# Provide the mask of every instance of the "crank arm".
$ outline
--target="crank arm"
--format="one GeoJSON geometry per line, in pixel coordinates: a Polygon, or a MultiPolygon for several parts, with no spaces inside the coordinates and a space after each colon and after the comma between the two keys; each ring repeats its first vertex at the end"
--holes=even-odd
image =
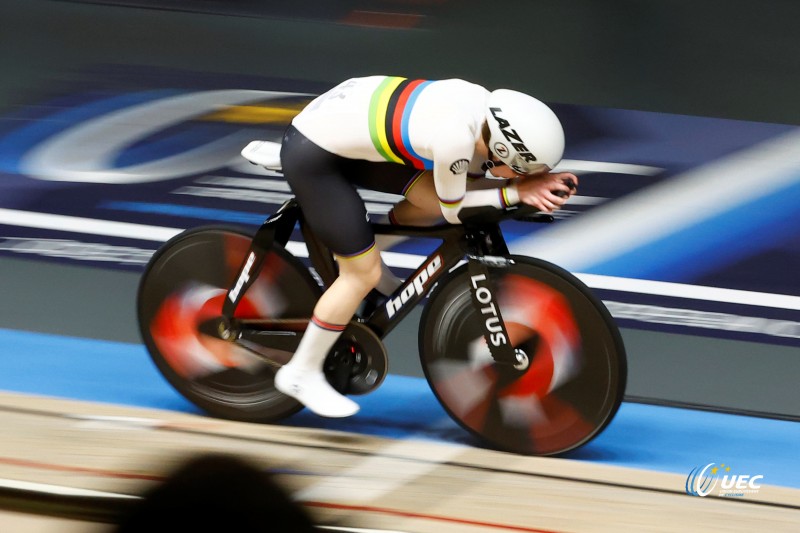
{"type": "Polygon", "coordinates": [[[228,342],[246,341],[270,349],[294,352],[308,324],[308,319],[234,319],[230,321],[223,316],[219,316],[202,322],[198,327],[198,332],[228,342]]]}
{"type": "Polygon", "coordinates": [[[292,353],[296,351],[302,336],[302,332],[288,331],[257,331],[246,329],[239,332],[238,340],[251,343],[270,350],[275,350],[292,353]]]}
{"type": "Polygon", "coordinates": [[[249,352],[273,367],[279,368],[288,362],[296,350],[303,332],[308,321],[300,319],[271,320],[267,319],[257,319],[246,321],[234,320],[232,325],[224,317],[220,316],[202,322],[197,328],[200,333],[219,340],[232,343],[249,352]],[[252,329],[253,324],[263,328],[275,328],[273,329],[252,329]]]}

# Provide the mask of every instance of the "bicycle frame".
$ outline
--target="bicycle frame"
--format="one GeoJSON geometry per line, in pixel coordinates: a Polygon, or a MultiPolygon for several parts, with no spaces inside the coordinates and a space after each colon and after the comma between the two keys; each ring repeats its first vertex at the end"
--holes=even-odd
{"type": "MultiPolygon", "coordinates": [[[[475,225],[449,225],[425,227],[372,224],[375,234],[393,235],[442,240],[440,244],[402,285],[368,316],[358,320],[374,331],[379,338],[383,338],[402,321],[429,292],[442,276],[455,268],[467,257],[473,300],[479,313],[486,318],[484,335],[493,357],[499,363],[514,366],[518,365],[516,353],[511,345],[499,309],[493,304],[496,300],[489,279],[490,268],[500,268],[512,262],[506,243],[497,223],[482,223],[475,225]]],[[[337,278],[337,267],[331,253],[306,224],[299,205],[293,198],[284,203],[278,211],[264,222],[257,232],[232,287],[228,290],[223,308],[224,332],[220,335],[226,339],[252,331],[257,332],[257,336],[245,335],[251,340],[264,344],[264,335],[269,336],[269,347],[293,351],[300,337],[300,330],[307,321],[275,321],[254,319],[239,321],[233,318],[237,306],[256,277],[270,248],[276,243],[285,246],[298,222],[307,246],[311,263],[327,288],[337,278]]]]}

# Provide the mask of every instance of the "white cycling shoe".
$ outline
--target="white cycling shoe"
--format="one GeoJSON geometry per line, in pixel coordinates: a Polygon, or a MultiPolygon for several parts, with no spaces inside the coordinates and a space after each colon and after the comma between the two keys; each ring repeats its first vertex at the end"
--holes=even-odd
{"type": "Polygon", "coordinates": [[[286,364],[276,372],[274,381],[275,387],[281,392],[296,399],[317,415],[325,417],[338,418],[351,416],[358,412],[360,408],[358,404],[335,390],[327,381],[323,373],[319,371],[299,371],[286,364]]]}

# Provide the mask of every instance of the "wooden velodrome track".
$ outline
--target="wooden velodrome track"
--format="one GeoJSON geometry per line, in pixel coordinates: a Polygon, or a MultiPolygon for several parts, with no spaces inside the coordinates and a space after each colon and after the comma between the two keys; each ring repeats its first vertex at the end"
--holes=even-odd
{"type": "Polygon", "coordinates": [[[182,413],[1,393],[0,406],[0,532],[107,532],[120,512],[189,457],[212,452],[234,454],[278,474],[285,488],[312,513],[319,525],[334,531],[450,532],[730,531],[797,531],[800,526],[800,490],[764,485],[760,492],[747,498],[690,497],[683,492],[685,476],[553,458],[524,457],[463,446],[422,441],[389,439],[316,429],[237,423],[182,413]]]}

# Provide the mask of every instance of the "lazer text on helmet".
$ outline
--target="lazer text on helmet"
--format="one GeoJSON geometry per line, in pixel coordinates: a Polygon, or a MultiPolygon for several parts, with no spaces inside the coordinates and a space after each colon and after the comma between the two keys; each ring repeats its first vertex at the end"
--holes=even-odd
{"type": "Polygon", "coordinates": [[[521,138],[515,129],[511,128],[510,122],[498,114],[503,112],[501,108],[497,107],[491,107],[490,110],[494,119],[496,120],[505,138],[525,161],[529,163],[537,162],[537,159],[533,153],[526,147],[521,138]]]}

